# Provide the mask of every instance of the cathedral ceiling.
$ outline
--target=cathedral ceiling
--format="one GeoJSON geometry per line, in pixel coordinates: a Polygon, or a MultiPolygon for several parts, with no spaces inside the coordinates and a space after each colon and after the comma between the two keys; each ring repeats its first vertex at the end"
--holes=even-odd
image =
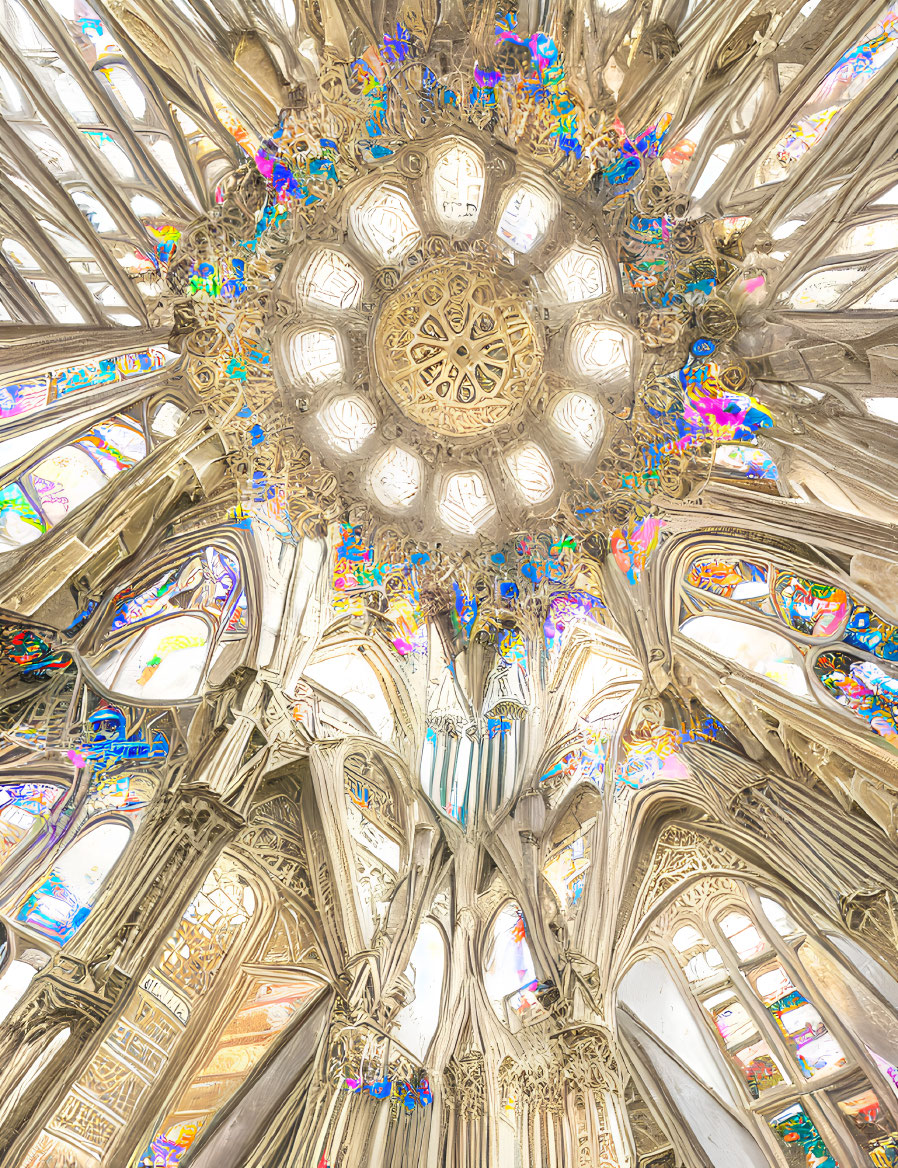
{"type": "Polygon", "coordinates": [[[887,1120],[857,1152],[846,1123],[850,1100],[898,1081],[898,1031],[845,1020],[876,1011],[837,963],[848,951],[898,960],[898,539],[898,167],[894,141],[898,11],[836,0],[586,0],[488,5],[475,0],[0,0],[0,883],[3,1094],[0,1157],[29,1168],[202,1167],[239,1145],[240,1164],[510,1166],[718,1168],[719,1150],[681,1098],[692,1075],[740,1164],[895,1164],[887,1120]],[[685,1047],[638,1006],[670,983],[717,1032],[685,1047]],[[740,1064],[713,1004],[746,983],[759,1031],[740,1064]],[[795,1076],[782,1002],[800,991],[820,1050],[795,1076]],[[762,997],[761,959],[783,961],[777,999],[762,997]],[[814,979],[840,1002],[835,1027],[814,1010],[814,979]]]}

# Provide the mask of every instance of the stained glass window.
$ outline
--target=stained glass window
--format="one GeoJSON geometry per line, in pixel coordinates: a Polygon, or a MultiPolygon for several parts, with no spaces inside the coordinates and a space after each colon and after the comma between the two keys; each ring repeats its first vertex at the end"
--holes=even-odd
{"type": "Polygon", "coordinates": [[[440,930],[433,922],[425,920],[422,924],[415,942],[406,974],[413,986],[414,1000],[398,1012],[394,1029],[395,1037],[419,1058],[424,1059],[435,1033],[442,1010],[442,994],[446,962],[446,945],[440,930]]]}
{"type": "Polygon", "coordinates": [[[303,282],[305,292],[310,302],[331,308],[346,309],[354,308],[360,299],[362,288],[362,276],[350,262],[338,253],[330,251],[321,251],[313,257],[306,269],[303,282]]]}
{"type": "Polygon", "coordinates": [[[497,230],[500,238],[508,242],[515,250],[523,253],[532,250],[545,236],[554,215],[554,208],[548,196],[539,189],[529,186],[520,186],[509,195],[499,221],[497,230]]]}
{"type": "Polygon", "coordinates": [[[0,864],[4,863],[20,843],[45,824],[51,811],[64,792],[63,788],[55,784],[26,782],[0,787],[0,864]]]}
{"type": "Polygon", "coordinates": [[[500,1019],[507,1022],[512,1015],[522,1021],[536,1020],[544,1013],[535,992],[538,985],[523,915],[517,905],[513,903],[503,908],[493,922],[490,942],[484,957],[484,983],[493,1006],[500,1019]]]}
{"type": "Polygon", "coordinates": [[[449,476],[443,486],[438,505],[440,513],[448,526],[459,532],[472,533],[479,528],[494,514],[496,509],[483,476],[476,470],[458,472],[449,476]]]}
{"type": "Polygon", "coordinates": [[[129,599],[123,599],[112,613],[111,626],[91,664],[104,685],[123,695],[153,699],[192,697],[209,664],[230,645],[236,648],[247,633],[246,598],[242,588],[240,568],[235,556],[211,545],[165,573],[129,599]]]}
{"type": "Polygon", "coordinates": [[[433,172],[434,196],[437,212],[450,228],[463,229],[469,227],[477,220],[483,198],[485,175],[483,162],[479,154],[466,143],[456,142],[447,147],[438,155],[433,172]]]}
{"type": "Polygon", "coordinates": [[[416,244],[420,238],[419,228],[408,200],[403,192],[386,187],[378,187],[352,211],[351,218],[355,229],[364,246],[382,263],[391,263],[402,259],[416,244]]]}
{"type": "Polygon", "coordinates": [[[69,940],[86,920],[98,897],[101,887],[130,839],[131,828],[117,821],[98,824],[81,835],[62,852],[47,875],[22,902],[16,914],[16,919],[41,934],[61,944],[69,940]]]}

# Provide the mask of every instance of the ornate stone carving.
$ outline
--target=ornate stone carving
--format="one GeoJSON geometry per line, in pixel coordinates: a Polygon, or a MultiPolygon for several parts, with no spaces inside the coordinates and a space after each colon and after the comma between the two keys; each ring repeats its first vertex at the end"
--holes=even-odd
{"type": "Polygon", "coordinates": [[[486,1089],[484,1056],[482,1052],[474,1047],[460,1054],[453,1055],[447,1064],[444,1073],[444,1087],[447,1104],[462,1118],[469,1120],[484,1117],[486,1110],[486,1089]]]}
{"type": "Polygon", "coordinates": [[[668,825],[662,832],[656,845],[650,869],[637,900],[635,916],[638,920],[654,903],[684,881],[701,873],[728,870],[744,871],[748,866],[727,848],[688,828],[668,825]]]}
{"type": "Polygon", "coordinates": [[[842,918],[849,929],[861,936],[874,953],[888,958],[893,971],[898,970],[898,895],[893,890],[880,887],[857,890],[840,898],[839,907],[842,918]]]}
{"type": "Polygon", "coordinates": [[[25,996],[7,1020],[3,1045],[30,1042],[68,1026],[77,1041],[82,1042],[104,1022],[130,981],[119,969],[109,969],[106,961],[96,961],[90,964],[60,952],[36,975],[25,996]]]}
{"type": "Polygon", "coordinates": [[[408,416],[442,434],[467,438],[494,428],[519,416],[540,371],[541,347],[526,305],[512,281],[496,273],[494,264],[472,256],[439,261],[411,274],[383,303],[375,330],[375,357],[379,374],[389,392],[408,416]]]}

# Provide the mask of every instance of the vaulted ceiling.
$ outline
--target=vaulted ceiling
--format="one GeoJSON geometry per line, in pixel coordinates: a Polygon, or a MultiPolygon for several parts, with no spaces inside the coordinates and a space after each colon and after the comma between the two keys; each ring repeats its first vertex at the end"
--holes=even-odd
{"type": "Polygon", "coordinates": [[[204,1165],[653,1168],[897,1163],[898,759],[898,167],[894,139],[898,11],[831,0],[597,0],[509,5],[351,0],[0,0],[0,1004],[0,1147],[5,1163],[31,1168],[204,1165]]]}

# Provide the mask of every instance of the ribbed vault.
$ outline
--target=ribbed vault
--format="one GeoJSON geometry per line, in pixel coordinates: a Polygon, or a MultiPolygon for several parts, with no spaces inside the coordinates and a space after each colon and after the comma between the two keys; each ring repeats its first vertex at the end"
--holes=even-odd
{"type": "Polygon", "coordinates": [[[898,477],[898,169],[894,148],[898,11],[836,0],[555,0],[543,4],[320,0],[0,0],[0,1161],[16,1168],[857,1168],[898,1164],[898,477]]]}

